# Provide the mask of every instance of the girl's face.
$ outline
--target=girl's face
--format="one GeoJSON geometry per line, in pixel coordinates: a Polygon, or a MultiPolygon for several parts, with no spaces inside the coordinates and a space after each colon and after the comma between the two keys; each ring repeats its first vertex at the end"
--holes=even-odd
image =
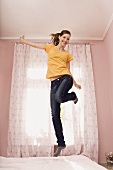
{"type": "Polygon", "coordinates": [[[59,36],[59,43],[62,47],[66,48],[64,47],[69,43],[70,37],[70,35],[68,34],[64,34],[61,36],[59,36]]]}

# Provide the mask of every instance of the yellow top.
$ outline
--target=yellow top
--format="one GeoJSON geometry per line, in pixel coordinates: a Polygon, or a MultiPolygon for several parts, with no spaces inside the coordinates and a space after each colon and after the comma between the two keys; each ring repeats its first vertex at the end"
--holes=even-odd
{"type": "Polygon", "coordinates": [[[73,61],[73,58],[69,52],[65,51],[61,52],[52,44],[45,44],[45,50],[48,54],[48,68],[46,76],[47,79],[49,79],[53,77],[58,76],[64,75],[66,74],[71,75],[67,67],[66,68],[66,63],[71,61],[72,59],[73,61]]]}

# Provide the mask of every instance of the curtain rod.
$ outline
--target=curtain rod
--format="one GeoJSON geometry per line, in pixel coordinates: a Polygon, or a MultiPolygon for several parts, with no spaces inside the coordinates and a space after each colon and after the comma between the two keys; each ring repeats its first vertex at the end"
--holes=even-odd
{"type": "Polygon", "coordinates": [[[77,45],[78,43],[78,45],[82,44],[89,45],[87,44],[92,45],[94,45],[94,43],[88,42],[72,42],[68,44],[73,44],[77,45]]]}
{"type": "MultiPolygon", "coordinates": [[[[88,42],[71,42],[68,44],[73,45],[83,45],[81,44],[90,45],[94,45],[94,43],[88,42]]],[[[40,42],[33,42],[36,43],[44,44],[47,43],[52,43],[50,42],[42,42],[38,41],[40,42]]],[[[21,42],[11,42],[13,43],[22,44],[21,42]]]]}

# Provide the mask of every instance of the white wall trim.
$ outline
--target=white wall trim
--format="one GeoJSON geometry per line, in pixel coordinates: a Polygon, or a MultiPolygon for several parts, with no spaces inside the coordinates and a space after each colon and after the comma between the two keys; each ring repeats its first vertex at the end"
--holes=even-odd
{"type": "Polygon", "coordinates": [[[105,37],[113,21],[113,13],[112,16],[111,16],[106,28],[102,36],[102,40],[104,40],[105,37]]]}
{"type": "MultiPolygon", "coordinates": [[[[91,40],[89,41],[98,40],[103,40],[103,38],[101,37],[75,37],[77,38],[71,37],[70,41],[73,41],[71,42],[75,41],[79,41],[80,39],[80,41],[85,40],[91,40]]],[[[46,42],[50,41],[50,39],[46,37],[45,38],[43,37],[37,38],[39,37],[35,38],[37,37],[25,37],[25,39],[32,40],[36,40],[39,41],[44,42],[48,41],[46,42]]],[[[19,42],[19,37],[0,37],[0,40],[18,40],[19,42]]]]}

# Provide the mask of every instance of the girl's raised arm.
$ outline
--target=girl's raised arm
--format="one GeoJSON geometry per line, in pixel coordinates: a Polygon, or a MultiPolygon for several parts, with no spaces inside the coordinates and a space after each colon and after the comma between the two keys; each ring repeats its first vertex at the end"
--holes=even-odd
{"type": "Polygon", "coordinates": [[[21,36],[20,38],[20,42],[27,45],[31,46],[35,48],[44,49],[45,51],[45,44],[41,44],[33,43],[24,39],[24,36],[21,36]]]}

